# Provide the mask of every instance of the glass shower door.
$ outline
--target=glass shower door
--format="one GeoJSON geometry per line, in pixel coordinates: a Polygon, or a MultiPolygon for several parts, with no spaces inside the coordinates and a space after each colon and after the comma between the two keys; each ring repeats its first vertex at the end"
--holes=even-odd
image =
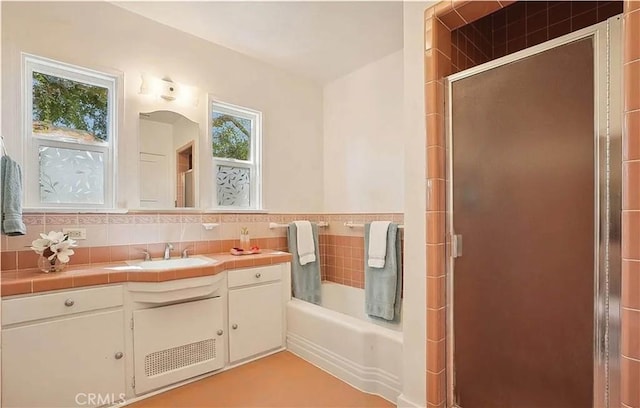
{"type": "Polygon", "coordinates": [[[594,125],[594,39],[586,38],[451,82],[451,152],[453,229],[464,241],[462,256],[455,259],[453,285],[453,353],[456,403],[463,408],[533,407],[584,408],[593,405],[594,351],[594,304],[597,225],[597,149],[594,125]]]}

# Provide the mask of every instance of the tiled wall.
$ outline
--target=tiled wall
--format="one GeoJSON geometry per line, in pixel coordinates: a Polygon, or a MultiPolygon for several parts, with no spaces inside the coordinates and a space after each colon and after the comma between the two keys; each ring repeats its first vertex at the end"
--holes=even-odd
{"type": "Polygon", "coordinates": [[[494,38],[493,33],[492,16],[490,15],[470,24],[467,24],[451,32],[451,60],[453,72],[461,71],[483,63],[493,59],[493,44],[494,38]]]}
{"type": "Polygon", "coordinates": [[[460,71],[569,33],[605,20],[623,12],[623,1],[520,1],[499,10],[470,24],[466,24],[451,32],[451,60],[454,72],[460,71]]]}
{"type": "MultiPolygon", "coordinates": [[[[512,52],[538,42],[553,38],[604,19],[606,15],[614,15],[617,6],[611,3],[579,2],[566,2],[554,4],[545,2],[521,2],[515,4],[515,16],[506,10],[515,1],[458,1],[446,0],[425,11],[425,90],[427,133],[427,154],[428,165],[426,175],[429,185],[429,200],[427,206],[427,406],[443,408],[446,404],[446,392],[445,319],[447,302],[442,282],[445,277],[446,242],[445,235],[445,168],[444,99],[443,78],[457,70],[468,68],[467,63],[460,63],[459,48],[454,57],[451,32],[491,14],[496,11],[506,19],[503,45],[492,49],[493,57],[501,56],[503,52],[512,52]],[[538,26],[537,19],[546,20],[550,24],[545,34],[532,29],[538,26]],[[524,29],[515,25],[518,20],[524,29]],[[459,64],[453,67],[454,58],[459,64]]],[[[624,84],[625,88],[625,127],[624,136],[622,250],[623,261],[622,292],[622,338],[621,397],[623,407],[640,408],[640,198],[640,157],[640,1],[625,0],[624,4],[625,60],[624,84]]],[[[488,55],[485,42],[484,54],[488,55]]],[[[468,45],[464,43],[466,54],[468,45]]]]}
{"type": "MultiPolygon", "coordinates": [[[[403,215],[398,213],[379,214],[329,214],[325,216],[330,225],[328,229],[321,229],[320,242],[321,257],[323,261],[322,266],[323,280],[330,281],[350,286],[364,288],[364,230],[360,227],[353,228],[345,227],[344,223],[348,221],[360,224],[378,220],[392,221],[399,224],[403,224],[403,215]]],[[[404,236],[401,228],[400,233],[400,240],[404,236]]]]}
{"type": "Polygon", "coordinates": [[[624,70],[625,92],[624,104],[625,116],[625,132],[623,138],[623,189],[622,252],[623,263],[622,268],[622,322],[621,399],[624,407],[640,408],[640,1],[626,1],[624,21],[624,70]]]}
{"type": "MultiPolygon", "coordinates": [[[[240,227],[247,227],[258,245],[262,247],[276,249],[286,249],[285,229],[268,229],[268,221],[283,222],[293,219],[293,215],[283,214],[239,214],[211,214],[191,213],[141,213],[119,214],[26,214],[23,218],[27,227],[26,236],[12,237],[2,236],[2,270],[21,269],[36,267],[37,256],[29,247],[32,240],[39,238],[39,234],[51,231],[60,231],[64,228],[77,227],[86,229],[88,239],[76,241],[80,247],[73,249],[76,253],[71,259],[71,264],[99,263],[132,259],[142,259],[142,250],[148,250],[154,258],[161,256],[168,241],[176,246],[172,256],[178,256],[183,248],[190,248],[193,254],[227,251],[234,246],[238,246],[240,227]],[[220,225],[212,230],[205,230],[202,223],[216,223],[220,225]]],[[[312,215],[299,215],[308,220],[312,215]]]]}
{"type": "Polygon", "coordinates": [[[248,227],[253,243],[262,248],[287,250],[286,228],[269,229],[269,222],[286,223],[299,219],[329,222],[329,228],[320,228],[320,257],[323,279],[362,288],[364,281],[363,228],[348,228],[343,225],[346,221],[361,223],[377,220],[389,220],[402,223],[403,214],[224,214],[188,213],[84,214],[28,214],[23,217],[28,229],[26,236],[14,237],[2,236],[2,250],[0,258],[0,265],[2,272],[33,268],[37,266],[38,255],[29,248],[34,239],[39,238],[39,234],[70,227],[78,227],[87,229],[87,240],[79,240],[75,253],[71,258],[71,264],[94,264],[143,258],[143,251],[147,251],[155,258],[162,256],[167,241],[173,243],[175,248],[171,256],[178,256],[184,248],[189,248],[191,254],[200,254],[226,252],[231,248],[239,245],[240,228],[248,227]],[[218,223],[218,227],[206,231],[202,223],[218,223]]]}
{"type": "Polygon", "coordinates": [[[364,288],[364,237],[336,235],[323,235],[320,236],[320,247],[321,257],[323,261],[322,266],[322,279],[355,287],[364,288]]]}

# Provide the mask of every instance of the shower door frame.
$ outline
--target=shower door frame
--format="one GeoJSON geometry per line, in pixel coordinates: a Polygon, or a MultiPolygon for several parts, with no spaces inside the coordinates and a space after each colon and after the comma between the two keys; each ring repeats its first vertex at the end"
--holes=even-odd
{"type": "Polygon", "coordinates": [[[452,96],[452,83],[582,39],[592,38],[594,46],[594,216],[594,267],[593,404],[594,408],[620,407],[620,313],[621,279],[621,218],[623,104],[622,14],[600,23],[449,76],[445,80],[446,181],[446,227],[447,245],[446,270],[446,297],[447,301],[446,322],[446,345],[447,407],[457,407],[455,385],[454,288],[455,240],[453,198],[453,185],[455,181],[453,173],[452,96]]]}

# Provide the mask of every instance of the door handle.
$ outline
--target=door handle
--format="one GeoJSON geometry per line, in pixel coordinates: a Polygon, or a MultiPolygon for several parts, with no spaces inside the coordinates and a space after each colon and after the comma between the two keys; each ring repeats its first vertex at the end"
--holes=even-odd
{"type": "Polygon", "coordinates": [[[451,238],[451,254],[452,258],[457,258],[462,256],[462,235],[460,234],[454,234],[451,238]]]}

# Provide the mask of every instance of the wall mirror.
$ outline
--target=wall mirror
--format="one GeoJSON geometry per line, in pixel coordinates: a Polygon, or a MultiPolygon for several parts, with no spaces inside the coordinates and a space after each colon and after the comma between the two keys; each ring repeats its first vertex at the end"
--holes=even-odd
{"type": "Polygon", "coordinates": [[[148,113],[139,113],[139,130],[140,208],[159,208],[163,209],[174,208],[196,207],[198,202],[198,165],[197,161],[198,153],[199,125],[180,114],[170,111],[156,111],[148,113]]]}

